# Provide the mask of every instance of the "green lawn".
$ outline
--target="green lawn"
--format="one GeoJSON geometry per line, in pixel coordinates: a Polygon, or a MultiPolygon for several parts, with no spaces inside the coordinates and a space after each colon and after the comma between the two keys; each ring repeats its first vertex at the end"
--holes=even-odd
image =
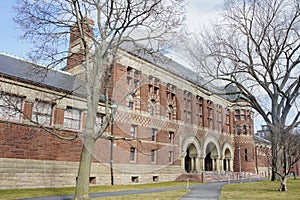
{"type": "MultiPolygon", "coordinates": [[[[74,194],[75,189],[73,187],[71,188],[57,188],[35,189],[20,189],[4,190],[0,190],[0,199],[3,200],[25,198],[37,197],[46,196],[54,196],[59,195],[74,194]]],[[[183,182],[161,182],[163,183],[143,184],[122,185],[110,186],[107,185],[103,186],[94,186],[90,187],[90,193],[115,191],[130,190],[145,189],[154,188],[169,187],[184,186],[187,184],[183,182]]],[[[173,191],[171,192],[167,192],[164,194],[160,193],[162,194],[157,193],[158,197],[160,197],[160,195],[166,195],[166,199],[167,199],[169,194],[170,195],[169,200],[173,194],[174,195],[182,194],[182,191],[178,193],[178,191],[173,191]]],[[[152,197],[153,200],[156,197],[152,197]]],[[[155,195],[154,193],[150,195],[155,195]]],[[[148,194],[144,196],[149,196],[148,194]]]]}
{"type": "Polygon", "coordinates": [[[282,200],[289,199],[293,200],[300,199],[300,180],[297,180],[289,179],[287,183],[288,192],[280,192],[276,190],[280,187],[280,182],[277,181],[273,182],[269,181],[265,181],[245,183],[239,183],[235,184],[225,185],[222,189],[220,200],[231,200],[254,199],[273,200],[280,199],[282,200]]]}

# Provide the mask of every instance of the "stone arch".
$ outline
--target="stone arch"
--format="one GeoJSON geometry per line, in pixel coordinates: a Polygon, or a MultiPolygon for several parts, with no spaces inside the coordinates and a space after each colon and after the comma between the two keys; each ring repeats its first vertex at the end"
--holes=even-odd
{"type": "Polygon", "coordinates": [[[199,167],[198,162],[199,164],[199,159],[201,151],[201,146],[199,140],[194,136],[188,136],[183,140],[182,147],[182,154],[181,158],[182,162],[182,167],[184,171],[188,173],[192,173],[198,171],[199,167]]]}
{"type": "Polygon", "coordinates": [[[210,137],[212,136],[206,138],[203,146],[203,150],[204,166],[204,170],[207,171],[217,171],[219,168],[218,164],[221,156],[220,145],[219,141],[214,137],[210,137]]]}
{"type": "Polygon", "coordinates": [[[215,145],[216,149],[216,152],[219,158],[221,156],[220,145],[219,141],[214,137],[210,136],[206,138],[203,145],[203,155],[205,158],[206,154],[206,150],[207,146],[211,143],[215,145]]]}
{"type": "Polygon", "coordinates": [[[227,142],[223,145],[222,153],[223,165],[223,170],[226,171],[232,171],[233,163],[234,154],[234,150],[231,144],[227,142]]]}

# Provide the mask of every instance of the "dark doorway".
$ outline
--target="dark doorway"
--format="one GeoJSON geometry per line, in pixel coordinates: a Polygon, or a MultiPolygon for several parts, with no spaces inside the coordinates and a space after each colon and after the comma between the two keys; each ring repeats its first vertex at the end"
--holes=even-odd
{"type": "Polygon", "coordinates": [[[206,155],[205,160],[205,171],[212,171],[212,164],[211,153],[210,152],[206,155]]]}
{"type": "Polygon", "coordinates": [[[187,173],[190,173],[191,171],[191,159],[189,153],[190,153],[188,148],[186,152],[187,153],[185,159],[185,169],[187,173]]]}

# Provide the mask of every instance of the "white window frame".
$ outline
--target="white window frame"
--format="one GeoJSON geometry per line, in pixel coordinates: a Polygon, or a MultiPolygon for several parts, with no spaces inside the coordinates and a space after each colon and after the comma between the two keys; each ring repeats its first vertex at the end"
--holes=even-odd
{"type": "Polygon", "coordinates": [[[0,118],[13,121],[21,121],[21,113],[23,105],[23,98],[15,95],[5,94],[1,94],[0,99],[0,118]]]}
{"type": "Polygon", "coordinates": [[[64,113],[64,128],[69,129],[76,130],[80,130],[81,128],[81,121],[82,123],[81,116],[81,110],[69,107],[68,106],[64,113]]]}
{"type": "Polygon", "coordinates": [[[37,100],[33,103],[32,114],[32,120],[37,123],[42,125],[46,125],[51,126],[53,122],[53,104],[49,102],[41,101],[37,100]]]}

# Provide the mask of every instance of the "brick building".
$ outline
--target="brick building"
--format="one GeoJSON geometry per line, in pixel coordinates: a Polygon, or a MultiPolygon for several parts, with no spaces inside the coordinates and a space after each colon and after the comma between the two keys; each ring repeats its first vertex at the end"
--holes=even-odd
{"type": "MultiPolygon", "coordinates": [[[[202,84],[194,73],[175,62],[162,56],[156,62],[146,55],[137,55],[132,52],[120,50],[120,58],[114,67],[114,86],[111,93],[114,100],[120,105],[114,120],[114,133],[115,137],[134,138],[130,142],[121,140],[113,141],[113,152],[112,156],[115,184],[127,184],[133,182],[173,181],[184,174],[197,174],[205,172],[214,172],[219,173],[237,171],[256,173],[252,111],[246,107],[234,107],[234,100],[212,94],[212,90],[221,89],[213,86],[198,89],[202,84]]],[[[86,107],[84,97],[83,82],[70,73],[59,71],[47,70],[43,67],[0,53],[1,91],[0,152],[1,188],[19,187],[45,187],[68,186],[75,184],[78,164],[82,144],[80,138],[73,140],[62,140],[53,136],[53,132],[63,136],[72,138],[84,128],[85,112],[86,107]]],[[[95,150],[94,159],[91,172],[91,183],[98,184],[109,184],[111,180],[109,168],[110,160],[110,141],[99,140],[95,150]]],[[[104,111],[100,101],[98,112],[100,117],[104,111]]],[[[68,67],[73,73],[77,71],[75,67],[68,67]]],[[[107,130],[109,135],[112,130],[107,130]]]]}

